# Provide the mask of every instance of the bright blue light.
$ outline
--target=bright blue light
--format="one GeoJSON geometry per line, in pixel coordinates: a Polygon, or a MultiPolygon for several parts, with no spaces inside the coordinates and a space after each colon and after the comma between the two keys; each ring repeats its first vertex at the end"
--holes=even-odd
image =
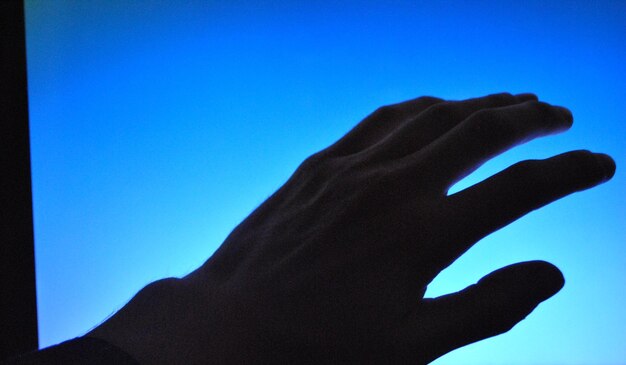
{"type": "Polygon", "coordinates": [[[482,241],[435,280],[428,293],[433,296],[460,289],[499,267],[522,260],[545,259],[562,268],[567,281],[565,288],[507,334],[453,352],[437,363],[460,364],[620,363],[626,356],[626,297],[624,293],[626,258],[626,182],[624,153],[626,82],[626,3],[573,1],[477,2],[407,2],[289,5],[281,3],[229,2],[213,4],[203,2],[27,1],[26,10],[38,296],[42,347],[82,334],[125,303],[139,288],[158,278],[185,274],[203,262],[215,250],[232,228],[281,184],[305,157],[333,142],[376,107],[426,94],[457,99],[501,91],[535,92],[545,101],[570,107],[576,117],[572,131],[533,142],[493,160],[456,187],[463,188],[521,159],[546,157],[580,147],[611,154],[618,163],[617,175],[611,183],[567,198],[526,217],[482,241]]]}

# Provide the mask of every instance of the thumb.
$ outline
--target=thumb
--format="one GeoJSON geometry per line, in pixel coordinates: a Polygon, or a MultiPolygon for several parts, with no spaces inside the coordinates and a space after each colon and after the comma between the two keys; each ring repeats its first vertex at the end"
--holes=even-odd
{"type": "Polygon", "coordinates": [[[437,357],[462,346],[506,332],[532,312],[540,303],[557,293],[564,285],[563,275],[557,267],[544,261],[529,261],[515,264],[496,270],[462,291],[432,299],[426,299],[420,315],[421,319],[433,324],[436,329],[433,339],[439,343],[435,346],[440,352],[437,357]]]}

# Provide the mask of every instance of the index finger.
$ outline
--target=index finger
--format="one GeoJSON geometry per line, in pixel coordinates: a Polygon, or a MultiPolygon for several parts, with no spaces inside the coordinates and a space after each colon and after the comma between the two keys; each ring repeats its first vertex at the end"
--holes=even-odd
{"type": "Polygon", "coordinates": [[[537,137],[564,131],[571,127],[573,120],[572,114],[566,108],[550,105],[543,102],[529,101],[524,103],[498,108],[485,109],[475,113],[425,149],[422,156],[432,168],[432,174],[435,181],[439,181],[446,190],[454,183],[475,170],[488,160],[512,147],[537,137]]]}

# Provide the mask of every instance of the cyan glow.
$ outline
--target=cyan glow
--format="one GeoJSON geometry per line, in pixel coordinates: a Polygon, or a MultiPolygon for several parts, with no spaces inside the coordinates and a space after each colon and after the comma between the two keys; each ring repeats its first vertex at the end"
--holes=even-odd
{"type": "Polygon", "coordinates": [[[501,91],[537,93],[543,100],[571,108],[576,123],[570,132],[529,143],[500,156],[458,185],[457,190],[474,183],[521,159],[547,157],[569,150],[583,148],[612,154],[619,170],[611,183],[567,198],[530,215],[484,239],[436,279],[427,293],[433,296],[462,289],[496,268],[523,260],[542,259],[555,263],[566,274],[566,287],[507,334],[458,350],[435,362],[439,364],[618,364],[626,359],[626,228],[625,147],[626,127],[626,1],[551,1],[477,1],[312,3],[293,2],[105,1],[26,1],[26,12],[40,345],[47,346],[82,334],[120,307],[142,286],[161,277],[183,275],[198,266],[216,249],[232,228],[281,185],[305,157],[333,142],[376,107],[427,94],[456,100],[501,91]]]}

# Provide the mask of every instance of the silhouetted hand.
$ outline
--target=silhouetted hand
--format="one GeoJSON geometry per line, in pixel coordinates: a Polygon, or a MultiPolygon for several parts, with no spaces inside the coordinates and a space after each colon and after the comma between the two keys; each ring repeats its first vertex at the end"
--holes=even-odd
{"type": "Polygon", "coordinates": [[[432,299],[422,297],[433,278],[480,239],[529,212],[566,195],[604,182],[614,174],[615,164],[609,156],[578,150],[547,159],[521,162],[472,187],[448,196],[448,188],[487,160],[520,143],[539,136],[564,131],[573,124],[569,110],[539,102],[533,94],[501,94],[461,101],[446,101],[428,96],[378,109],[335,144],[307,159],[286,183],[232,232],[216,253],[196,271],[182,279],[168,279],[149,285],[116,315],[88,335],[108,339],[147,364],[342,363],[426,363],[458,347],[508,331],[540,303],[559,291],[564,282],[559,269],[543,261],[519,263],[497,270],[461,292],[432,299]]]}

